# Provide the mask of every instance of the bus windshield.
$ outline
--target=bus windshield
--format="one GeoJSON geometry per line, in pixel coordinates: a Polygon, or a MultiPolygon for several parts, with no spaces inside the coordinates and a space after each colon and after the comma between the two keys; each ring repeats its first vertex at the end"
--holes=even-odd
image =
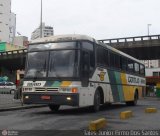
{"type": "Polygon", "coordinates": [[[79,70],[78,72],[79,66],[79,50],[73,50],[75,49],[69,50],[65,50],[60,49],[62,50],[55,50],[35,52],[29,52],[28,55],[26,72],[25,77],[30,78],[41,78],[48,77],[52,78],[69,77],[78,77],[79,75],[79,70]]]}
{"type": "Polygon", "coordinates": [[[30,52],[32,53],[28,53],[27,69],[26,76],[24,77],[46,77],[47,73],[48,56],[50,54],[47,52],[30,52]]]}
{"type": "Polygon", "coordinates": [[[51,51],[50,54],[49,64],[48,73],[48,77],[77,77],[78,71],[78,67],[77,60],[75,61],[76,57],[75,59],[75,50],[61,50],[57,51],[51,51]]]}

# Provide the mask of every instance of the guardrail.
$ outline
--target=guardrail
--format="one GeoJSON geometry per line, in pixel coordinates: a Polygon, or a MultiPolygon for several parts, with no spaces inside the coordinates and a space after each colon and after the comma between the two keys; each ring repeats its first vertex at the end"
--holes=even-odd
{"type": "Polygon", "coordinates": [[[120,38],[106,39],[98,40],[98,41],[111,45],[115,43],[123,43],[132,42],[136,42],[141,41],[141,42],[145,41],[160,40],[160,35],[151,35],[149,36],[144,36],[130,37],[120,38]]]}
{"type": "Polygon", "coordinates": [[[27,53],[27,49],[23,49],[19,50],[16,50],[3,52],[0,52],[0,56],[8,55],[12,55],[17,54],[27,53]]]}

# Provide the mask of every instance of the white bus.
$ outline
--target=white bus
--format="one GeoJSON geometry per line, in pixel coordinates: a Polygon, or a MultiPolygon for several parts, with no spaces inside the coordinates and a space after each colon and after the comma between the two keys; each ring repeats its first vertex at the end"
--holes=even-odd
{"type": "Polygon", "coordinates": [[[81,107],[88,106],[92,106],[93,111],[98,111],[101,104],[108,103],[120,102],[124,102],[128,105],[136,105],[138,99],[142,97],[142,93],[145,89],[145,68],[143,64],[138,60],[118,50],[96,40],[90,37],[82,35],[64,35],[58,36],[48,37],[36,40],[29,44],[26,62],[25,73],[23,85],[23,100],[24,104],[48,104],[50,109],[54,111],[57,111],[61,105],[67,105],[81,107]]]}

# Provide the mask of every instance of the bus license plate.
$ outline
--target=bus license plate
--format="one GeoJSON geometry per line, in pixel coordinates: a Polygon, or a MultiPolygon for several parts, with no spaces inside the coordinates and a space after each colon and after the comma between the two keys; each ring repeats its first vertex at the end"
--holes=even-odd
{"type": "Polygon", "coordinates": [[[52,98],[49,96],[41,96],[41,99],[44,100],[50,100],[52,98]]]}

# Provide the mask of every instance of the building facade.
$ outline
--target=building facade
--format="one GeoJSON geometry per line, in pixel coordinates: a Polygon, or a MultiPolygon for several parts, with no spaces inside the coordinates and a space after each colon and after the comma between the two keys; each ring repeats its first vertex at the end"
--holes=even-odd
{"type": "Polygon", "coordinates": [[[0,40],[1,42],[5,42],[9,43],[13,42],[13,39],[15,35],[16,27],[16,16],[15,14],[11,12],[11,0],[0,0],[0,40]]]}
{"type": "Polygon", "coordinates": [[[16,31],[16,13],[15,15],[12,11],[11,16],[10,29],[9,27],[10,31],[10,43],[12,43],[12,45],[15,37],[16,31]]]}
{"type": "Polygon", "coordinates": [[[160,67],[160,60],[145,60],[141,61],[143,62],[146,68],[156,68],[160,67]]]}
{"type": "Polygon", "coordinates": [[[16,36],[14,39],[14,40],[13,44],[16,45],[23,47],[27,47],[29,42],[28,39],[28,37],[24,36],[16,36]]]}
{"type": "Polygon", "coordinates": [[[20,46],[11,44],[4,42],[0,42],[0,52],[3,52],[17,50],[24,49],[25,47],[20,46]]]}
{"type": "Polygon", "coordinates": [[[145,71],[146,77],[147,77],[157,76],[155,77],[159,76],[160,78],[160,68],[147,68],[145,69],[146,73],[145,71]]]}
{"type": "MultiPolygon", "coordinates": [[[[42,37],[47,37],[55,35],[54,34],[54,32],[53,27],[49,26],[45,26],[45,23],[42,23],[42,37]]],[[[41,30],[40,32],[40,26],[32,32],[31,36],[31,40],[33,40],[39,38],[40,38],[40,34],[41,30]]]]}

